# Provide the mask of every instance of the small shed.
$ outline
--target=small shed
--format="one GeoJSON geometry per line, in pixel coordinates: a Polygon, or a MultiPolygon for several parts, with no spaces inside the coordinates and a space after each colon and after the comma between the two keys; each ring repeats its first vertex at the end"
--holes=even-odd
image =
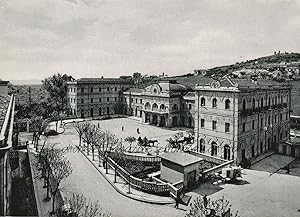
{"type": "Polygon", "coordinates": [[[200,166],[202,159],[193,155],[187,153],[181,152],[175,152],[171,153],[164,153],[158,156],[161,158],[161,179],[169,182],[172,183],[183,181],[183,186],[188,188],[192,187],[196,184],[195,183],[199,181],[200,166]]]}

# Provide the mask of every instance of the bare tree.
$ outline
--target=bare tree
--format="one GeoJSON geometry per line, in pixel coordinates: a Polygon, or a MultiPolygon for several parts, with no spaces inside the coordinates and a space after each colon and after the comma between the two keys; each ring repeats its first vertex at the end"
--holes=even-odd
{"type": "Polygon", "coordinates": [[[229,212],[230,216],[234,216],[236,217],[238,216],[238,212],[234,213],[236,214],[231,213],[231,205],[230,205],[228,200],[224,199],[224,197],[221,198],[216,200],[211,200],[209,199],[205,200],[201,197],[198,197],[191,203],[190,208],[188,213],[186,213],[185,217],[197,217],[216,216],[222,216],[229,212]]]}
{"type": "Polygon", "coordinates": [[[125,140],[125,141],[129,143],[130,147],[129,152],[131,152],[131,147],[133,142],[136,141],[136,138],[132,136],[128,136],[130,137],[126,137],[125,140]]]}
{"type": "Polygon", "coordinates": [[[75,122],[73,125],[73,126],[77,132],[79,136],[79,148],[81,145],[82,139],[84,131],[84,126],[83,124],[79,122],[75,122]]]}
{"type": "Polygon", "coordinates": [[[83,125],[84,130],[83,131],[83,140],[86,142],[87,146],[87,155],[89,155],[89,148],[92,142],[94,141],[94,137],[97,130],[97,127],[93,124],[90,122],[84,122],[83,125]]]}
{"type": "Polygon", "coordinates": [[[51,173],[50,177],[51,181],[50,182],[51,186],[52,202],[52,212],[54,215],[55,211],[55,199],[60,186],[61,182],[62,181],[68,177],[72,172],[72,170],[71,163],[58,151],[54,151],[52,157],[50,164],[51,169],[51,173]]]}
{"type": "Polygon", "coordinates": [[[99,202],[100,201],[93,202],[88,199],[82,194],[77,194],[73,193],[73,195],[67,199],[68,204],[70,205],[68,213],[57,210],[56,215],[59,217],[75,216],[86,217],[111,217],[111,213],[103,211],[99,202]]]}

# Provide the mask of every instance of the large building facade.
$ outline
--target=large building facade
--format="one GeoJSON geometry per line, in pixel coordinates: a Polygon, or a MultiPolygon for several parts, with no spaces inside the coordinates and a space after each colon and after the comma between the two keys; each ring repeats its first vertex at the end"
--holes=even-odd
{"type": "Polygon", "coordinates": [[[124,91],[132,86],[132,80],[127,78],[82,78],[75,81],[69,82],[67,84],[68,90],[67,94],[68,110],[69,116],[85,118],[86,117],[107,116],[115,114],[123,114],[125,109],[122,95],[124,91]]]}
{"type": "Polygon", "coordinates": [[[230,160],[235,160],[238,165],[246,159],[251,160],[259,155],[272,149],[276,151],[277,144],[289,138],[290,121],[289,120],[291,104],[291,86],[285,85],[268,80],[229,79],[227,78],[223,80],[214,80],[208,84],[196,85],[195,104],[196,113],[195,118],[195,133],[197,144],[197,151],[205,153],[214,156],[230,160]]]}
{"type": "Polygon", "coordinates": [[[123,93],[125,99],[126,105],[126,114],[141,117],[143,122],[152,124],[157,126],[164,127],[194,127],[194,116],[193,118],[195,100],[194,102],[194,92],[188,87],[173,80],[163,80],[159,82],[150,85],[143,89],[132,88],[128,90],[123,93]]]}

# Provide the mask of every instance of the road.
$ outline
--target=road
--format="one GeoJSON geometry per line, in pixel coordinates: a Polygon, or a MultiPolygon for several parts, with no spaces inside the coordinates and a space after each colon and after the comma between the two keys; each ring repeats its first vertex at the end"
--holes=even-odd
{"type": "MultiPolygon", "coordinates": [[[[118,193],[81,153],[69,152],[65,154],[72,164],[73,172],[62,184],[63,194],[68,195],[74,192],[83,194],[88,198],[90,198],[93,202],[98,200],[104,210],[110,212],[113,217],[139,217],[172,216],[184,216],[186,207],[183,209],[176,209],[171,205],[157,205],[140,202],[126,197],[118,193]]],[[[73,146],[78,144],[78,137],[71,125],[67,125],[66,130],[64,134],[49,138],[49,143],[54,143],[58,142],[61,148],[69,146],[73,146]]]]}

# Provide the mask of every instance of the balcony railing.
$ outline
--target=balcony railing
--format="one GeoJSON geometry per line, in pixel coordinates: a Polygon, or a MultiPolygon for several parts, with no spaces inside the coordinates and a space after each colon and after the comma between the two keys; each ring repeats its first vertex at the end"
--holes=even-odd
{"type": "Polygon", "coordinates": [[[242,117],[250,116],[258,113],[264,112],[271,109],[278,109],[287,108],[287,103],[282,103],[284,104],[280,104],[269,106],[268,106],[253,108],[240,111],[242,112],[240,113],[242,117]]]}

